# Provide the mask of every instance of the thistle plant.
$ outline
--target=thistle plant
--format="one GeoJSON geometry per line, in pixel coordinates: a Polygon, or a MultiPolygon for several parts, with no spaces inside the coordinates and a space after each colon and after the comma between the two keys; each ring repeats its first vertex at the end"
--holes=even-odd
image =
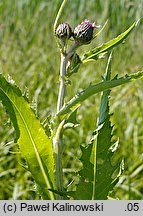
{"type": "Polygon", "coordinates": [[[8,80],[0,73],[0,99],[9,114],[12,123],[15,129],[16,136],[15,141],[19,146],[21,152],[25,158],[26,163],[26,167],[31,173],[34,179],[37,193],[39,193],[42,199],[86,199],[99,200],[108,199],[109,194],[113,191],[114,187],[118,182],[123,170],[123,163],[122,158],[114,164],[112,164],[112,158],[114,154],[118,149],[118,141],[113,141],[114,132],[113,127],[111,122],[110,105],[109,101],[111,89],[118,86],[143,78],[143,71],[141,71],[121,77],[116,76],[112,79],[112,69],[111,65],[112,59],[112,49],[123,42],[136,26],[137,22],[133,23],[129,28],[117,37],[84,53],[78,53],[79,46],[86,46],[99,37],[106,24],[100,29],[96,22],[90,22],[88,19],[83,21],[73,28],[66,22],[60,22],[63,10],[67,0],[64,0],[57,15],[54,25],[54,34],[59,50],[61,58],[59,80],[59,90],[57,98],[57,109],[55,114],[50,118],[49,122],[50,134],[46,134],[45,130],[31,108],[30,105],[12,79],[8,80]],[[100,103],[98,120],[90,141],[86,146],[81,146],[81,156],[80,160],[82,164],[81,170],[77,170],[76,174],[80,180],[76,184],[76,189],[71,191],[63,186],[63,169],[62,165],[63,151],[63,135],[67,127],[73,129],[77,126],[76,116],[79,108],[86,99],[96,94],[101,92],[101,98],[100,103]],[[108,58],[105,73],[103,71],[101,82],[89,84],[87,88],[79,92],[72,98],[66,102],[66,86],[70,79],[78,72],[81,65],[91,61],[96,61],[108,55],[108,58]]]}

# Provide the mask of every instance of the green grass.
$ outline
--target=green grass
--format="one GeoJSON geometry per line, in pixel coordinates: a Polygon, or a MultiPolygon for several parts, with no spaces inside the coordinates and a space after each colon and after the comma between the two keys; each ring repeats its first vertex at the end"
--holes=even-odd
{"type": "MultiPolygon", "coordinates": [[[[53,25],[56,14],[62,0],[38,0],[34,1],[30,0],[13,0],[12,5],[10,0],[4,0],[0,2],[0,72],[6,76],[10,75],[16,82],[25,94],[29,96],[29,100],[34,108],[38,107],[37,115],[41,118],[41,122],[51,113],[53,114],[56,108],[58,89],[59,59],[60,56],[53,35],[53,25]]],[[[125,199],[143,199],[143,188],[142,184],[143,176],[142,162],[143,158],[143,120],[142,116],[143,104],[142,80],[138,82],[114,89],[111,94],[111,108],[114,115],[112,119],[117,129],[116,136],[120,138],[120,154],[115,157],[123,156],[125,159],[125,170],[124,174],[125,179],[121,184],[117,185],[116,189],[112,195],[114,198],[125,199]],[[133,176],[132,175],[137,168],[141,168],[139,172],[133,176]]],[[[83,51],[107,41],[125,30],[136,20],[142,16],[143,4],[142,0],[123,0],[117,1],[109,0],[105,2],[104,0],[97,0],[83,1],[69,0],[63,14],[61,21],[68,21],[73,27],[86,18],[103,25],[108,18],[108,23],[104,31],[101,36],[88,45],[79,49],[79,53],[83,51]]],[[[0,195],[0,199],[39,199],[38,195],[35,194],[32,179],[29,173],[21,167],[23,159],[18,151],[18,146],[12,143],[5,144],[13,140],[14,132],[9,122],[9,118],[0,103],[0,195]]],[[[81,153],[79,148],[80,144],[86,144],[90,140],[91,134],[94,129],[99,109],[99,104],[100,94],[87,100],[79,110],[78,121],[80,125],[75,131],[71,130],[67,131],[65,135],[64,157],[63,164],[65,168],[65,186],[75,179],[74,171],[80,167],[78,159],[81,153]],[[73,173],[68,174],[69,169],[73,169],[73,173]]],[[[113,55],[113,74],[123,75],[135,72],[143,67],[142,61],[143,57],[142,47],[143,41],[142,33],[143,29],[143,21],[141,20],[139,25],[127,40],[126,43],[115,49],[113,55]]],[[[67,100],[71,98],[78,90],[87,87],[89,82],[101,80],[101,76],[105,71],[105,66],[107,58],[91,64],[83,65],[78,73],[73,76],[72,81],[72,85],[67,87],[67,100]]]]}

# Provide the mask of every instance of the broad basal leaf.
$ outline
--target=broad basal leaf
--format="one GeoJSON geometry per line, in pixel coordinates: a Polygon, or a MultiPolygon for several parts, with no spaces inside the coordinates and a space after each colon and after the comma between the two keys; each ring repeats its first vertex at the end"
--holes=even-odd
{"type": "Polygon", "coordinates": [[[0,99],[8,112],[16,132],[16,137],[18,144],[20,147],[21,151],[25,158],[27,162],[29,170],[32,174],[34,178],[38,188],[41,194],[44,199],[54,199],[54,196],[52,192],[47,189],[54,189],[55,180],[54,177],[54,159],[53,154],[52,143],[50,139],[46,136],[45,132],[40,123],[31,109],[27,101],[25,100],[20,91],[15,85],[8,82],[6,80],[1,74],[0,76],[0,99]]]}
{"type": "Polygon", "coordinates": [[[137,25],[138,21],[134,23],[133,24],[133,25],[125,31],[125,32],[121,34],[117,37],[113,39],[106,43],[105,43],[98,47],[84,54],[83,58],[81,58],[81,61],[84,63],[88,61],[95,60],[97,60],[100,56],[100,55],[105,53],[110,50],[114,47],[123,42],[128,35],[129,35],[136,25],[137,25]]]}

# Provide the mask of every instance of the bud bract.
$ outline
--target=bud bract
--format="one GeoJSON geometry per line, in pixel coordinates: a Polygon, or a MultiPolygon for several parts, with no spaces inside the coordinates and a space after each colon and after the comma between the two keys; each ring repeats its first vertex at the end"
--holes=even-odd
{"type": "Polygon", "coordinates": [[[73,36],[75,40],[79,42],[81,44],[86,44],[90,43],[93,38],[93,32],[94,28],[98,28],[98,27],[95,22],[93,23],[92,23],[87,20],[85,20],[74,29],[74,36],[73,36]]]}
{"type": "Polygon", "coordinates": [[[60,23],[56,30],[56,36],[60,39],[65,39],[63,40],[68,39],[72,36],[72,30],[69,24],[67,23],[62,23],[61,25],[60,23]]]}

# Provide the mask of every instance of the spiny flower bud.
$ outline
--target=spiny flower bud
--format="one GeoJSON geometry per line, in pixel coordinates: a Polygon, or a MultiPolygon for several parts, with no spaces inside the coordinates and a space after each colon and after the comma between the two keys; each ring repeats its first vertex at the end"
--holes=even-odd
{"type": "Polygon", "coordinates": [[[93,38],[93,32],[94,28],[98,28],[100,26],[97,26],[95,22],[93,23],[89,22],[89,20],[85,20],[74,29],[74,36],[73,36],[75,40],[81,44],[86,44],[90,43],[93,38]]]}
{"type": "Polygon", "coordinates": [[[72,30],[69,24],[67,23],[62,23],[61,25],[60,23],[56,30],[56,34],[59,39],[65,39],[63,40],[68,39],[72,36],[72,30]]]}

